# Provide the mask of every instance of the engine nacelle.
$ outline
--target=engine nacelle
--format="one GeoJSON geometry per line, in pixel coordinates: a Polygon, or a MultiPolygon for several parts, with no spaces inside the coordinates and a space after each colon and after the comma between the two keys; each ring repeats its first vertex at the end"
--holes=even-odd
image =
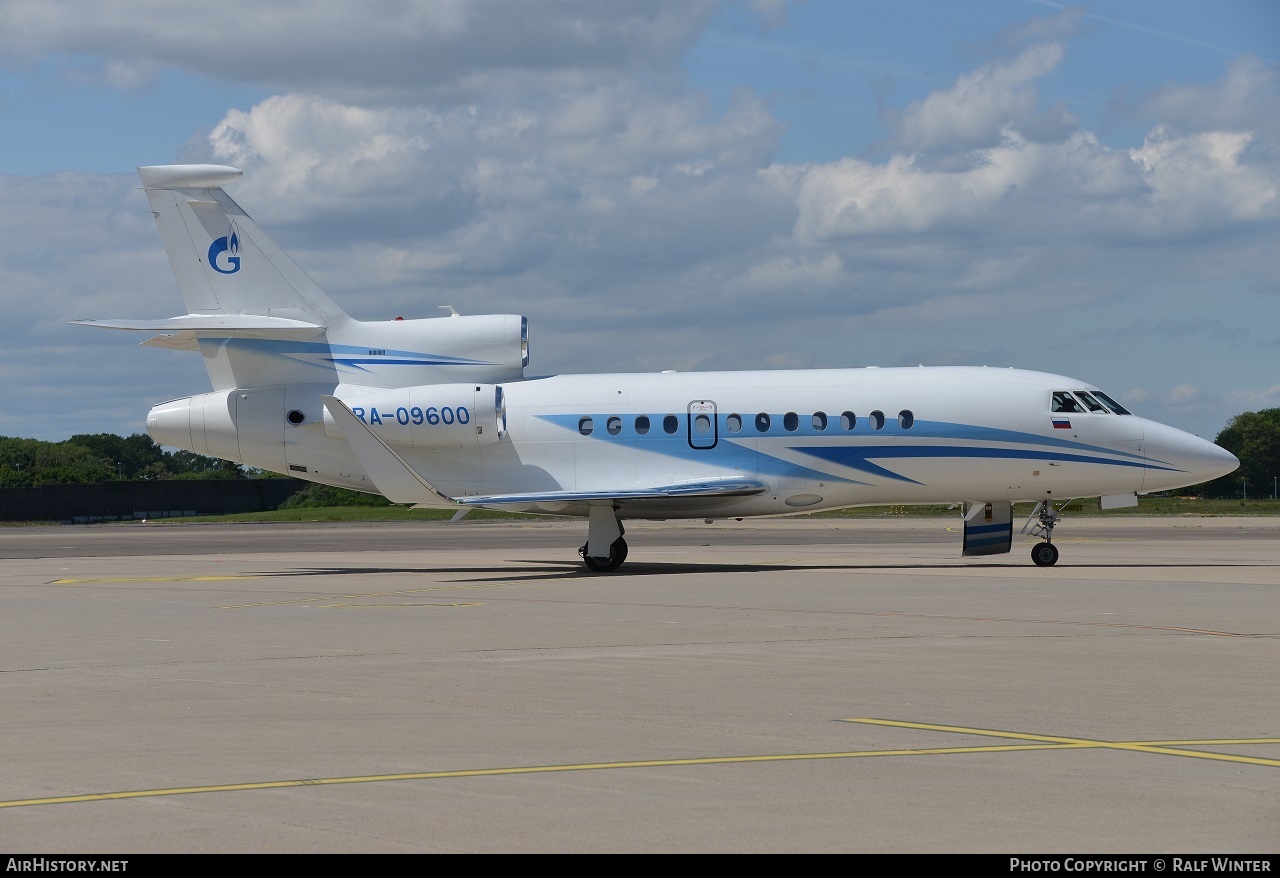
{"type": "MultiPolygon", "coordinates": [[[[497,384],[433,384],[393,389],[384,389],[355,385],[340,385],[334,392],[371,431],[389,445],[416,448],[449,448],[483,446],[499,441],[506,432],[506,410],[503,389],[497,384]]],[[[324,416],[324,429],[330,437],[343,438],[340,430],[326,409],[324,416]]]]}
{"type": "Polygon", "coordinates": [[[167,401],[154,406],[147,415],[146,428],[152,439],[159,445],[174,447],[237,462],[242,462],[237,427],[237,397],[234,391],[215,392],[167,401]]]}

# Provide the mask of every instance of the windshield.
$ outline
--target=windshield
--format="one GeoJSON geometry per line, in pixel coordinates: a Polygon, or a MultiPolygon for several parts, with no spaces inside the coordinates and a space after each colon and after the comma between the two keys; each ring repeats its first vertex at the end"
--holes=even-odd
{"type": "Polygon", "coordinates": [[[1102,401],[1113,412],[1120,415],[1130,415],[1131,412],[1103,392],[1099,391],[1092,391],[1093,395],[1102,401]]]}

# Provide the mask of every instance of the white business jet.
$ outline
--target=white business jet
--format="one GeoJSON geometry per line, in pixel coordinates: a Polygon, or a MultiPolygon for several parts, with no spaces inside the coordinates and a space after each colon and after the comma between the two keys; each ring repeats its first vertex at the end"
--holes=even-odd
{"type": "Polygon", "coordinates": [[[384,495],[394,503],[585,517],[587,537],[579,552],[590,571],[614,571],[626,560],[625,519],[736,519],[872,505],[953,504],[963,511],[962,555],[983,556],[1011,551],[1014,501],[1036,504],[1021,532],[1041,539],[1030,552],[1036,566],[1057,563],[1052,531],[1068,501],[1099,496],[1103,509],[1137,505],[1137,496],[1209,481],[1239,467],[1234,455],[1194,435],[1136,416],[1099,388],[1073,377],[1004,368],[936,367],[525,376],[529,360],[527,320],[511,315],[447,316],[367,322],[349,317],[224,191],[242,172],[219,165],[169,165],[138,168],[188,313],[159,320],[78,320],[77,324],[160,333],[143,344],[201,353],[214,391],[158,404],[147,414],[147,431],[157,443],[319,483],[384,495]]]}

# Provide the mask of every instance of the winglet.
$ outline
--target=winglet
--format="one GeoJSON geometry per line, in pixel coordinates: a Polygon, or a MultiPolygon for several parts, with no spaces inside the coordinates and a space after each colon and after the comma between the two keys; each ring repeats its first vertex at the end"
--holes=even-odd
{"type": "Polygon", "coordinates": [[[452,504],[454,500],[436,489],[354,415],[348,406],[336,397],[322,395],[321,400],[333,418],[351,449],[378,491],[394,503],[414,504],[431,502],[430,498],[452,504]]]}

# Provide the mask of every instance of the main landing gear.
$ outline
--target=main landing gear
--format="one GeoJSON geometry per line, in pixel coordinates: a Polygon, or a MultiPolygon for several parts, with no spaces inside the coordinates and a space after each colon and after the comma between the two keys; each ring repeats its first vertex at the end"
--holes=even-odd
{"type": "Polygon", "coordinates": [[[587,554],[588,544],[584,544],[578,551],[588,569],[594,572],[611,572],[619,568],[626,558],[628,547],[624,538],[619,537],[609,546],[609,553],[607,557],[595,557],[587,554]]]}
{"type": "Polygon", "coordinates": [[[627,544],[623,536],[624,530],[622,522],[613,503],[603,502],[594,502],[590,505],[588,519],[589,527],[587,543],[579,549],[579,553],[588,569],[594,572],[611,572],[617,570],[627,558],[627,544]],[[607,546],[607,554],[601,553],[607,546]]]}
{"type": "MultiPolygon", "coordinates": [[[[1044,541],[1036,544],[1032,549],[1031,558],[1036,566],[1053,566],[1059,558],[1059,551],[1051,542],[1053,529],[1060,519],[1060,513],[1055,509],[1051,499],[1039,502],[1032,513],[1032,518],[1038,521],[1032,526],[1030,518],[1022,531],[1033,536],[1044,535],[1044,541]]],[[[1071,501],[1062,502],[1063,509],[1071,501]]]]}

